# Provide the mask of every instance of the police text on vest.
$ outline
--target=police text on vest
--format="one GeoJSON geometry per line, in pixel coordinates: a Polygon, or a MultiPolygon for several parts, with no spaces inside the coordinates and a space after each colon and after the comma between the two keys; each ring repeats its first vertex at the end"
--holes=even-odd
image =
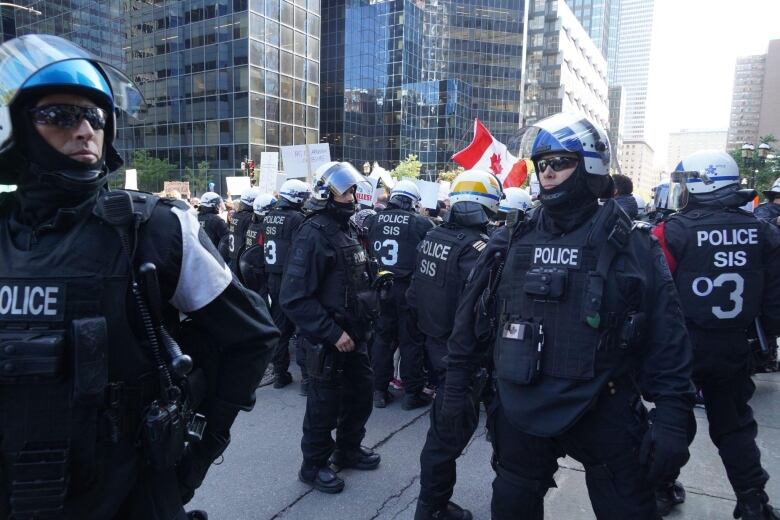
{"type": "Polygon", "coordinates": [[[579,267],[581,258],[580,249],[575,247],[545,246],[547,247],[535,247],[533,254],[533,263],[537,265],[553,265],[575,267],[579,267]]]}
{"type": "Polygon", "coordinates": [[[46,319],[55,319],[63,315],[64,298],[63,297],[64,287],[60,285],[50,285],[4,284],[0,281],[0,318],[7,319],[17,317],[38,317],[46,319]]]}

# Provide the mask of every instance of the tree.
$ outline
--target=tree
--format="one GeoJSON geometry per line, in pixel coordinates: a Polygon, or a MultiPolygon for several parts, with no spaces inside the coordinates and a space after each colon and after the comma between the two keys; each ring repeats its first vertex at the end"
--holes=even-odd
{"type": "Polygon", "coordinates": [[[438,174],[437,180],[451,182],[461,173],[465,171],[464,167],[458,166],[453,170],[449,170],[443,171],[438,174]]]}
{"type": "Polygon", "coordinates": [[[158,192],[163,189],[163,181],[170,180],[171,174],[175,169],[175,166],[167,161],[150,156],[148,151],[144,150],[136,150],[131,154],[130,167],[136,169],[138,173],[138,188],[143,191],[158,192]]]}
{"type": "MultiPolygon", "coordinates": [[[[762,198],[762,192],[769,189],[772,185],[774,181],[780,174],[780,157],[776,157],[771,151],[763,165],[757,157],[751,158],[751,162],[747,165],[742,158],[741,149],[731,151],[730,153],[738,165],[743,187],[749,187],[755,179],[755,189],[762,198]]],[[[770,144],[777,141],[771,134],[760,138],[762,143],[770,144]]]]}
{"type": "Polygon", "coordinates": [[[197,166],[197,171],[193,172],[191,168],[186,167],[182,178],[190,183],[190,193],[200,195],[206,191],[207,191],[208,180],[208,176],[210,165],[208,161],[200,161],[197,166]]]}
{"type": "Polygon", "coordinates": [[[392,177],[399,180],[406,177],[415,179],[419,177],[422,164],[418,159],[416,154],[409,154],[405,159],[401,161],[397,167],[390,172],[392,177]]]}

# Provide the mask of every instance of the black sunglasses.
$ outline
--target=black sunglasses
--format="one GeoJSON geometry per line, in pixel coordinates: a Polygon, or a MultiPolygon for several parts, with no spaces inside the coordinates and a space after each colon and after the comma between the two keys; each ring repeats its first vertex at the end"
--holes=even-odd
{"type": "Polygon", "coordinates": [[[53,104],[34,108],[29,111],[32,116],[34,124],[49,125],[56,126],[60,128],[74,128],[78,126],[82,120],[86,120],[94,130],[101,130],[105,128],[107,120],[107,112],[99,107],[85,107],[76,105],[64,104],[53,104]]]}
{"type": "Polygon", "coordinates": [[[550,158],[537,160],[536,163],[537,172],[541,173],[545,171],[548,166],[549,166],[556,172],[576,166],[578,159],[573,157],[552,157],[550,158]]]}

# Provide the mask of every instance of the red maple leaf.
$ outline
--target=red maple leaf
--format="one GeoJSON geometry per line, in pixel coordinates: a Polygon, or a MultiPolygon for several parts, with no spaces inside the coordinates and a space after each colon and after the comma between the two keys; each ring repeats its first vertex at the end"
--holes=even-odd
{"type": "Polygon", "coordinates": [[[501,157],[497,154],[494,153],[490,158],[491,164],[490,168],[497,176],[501,174],[502,170],[501,161],[501,157]]]}

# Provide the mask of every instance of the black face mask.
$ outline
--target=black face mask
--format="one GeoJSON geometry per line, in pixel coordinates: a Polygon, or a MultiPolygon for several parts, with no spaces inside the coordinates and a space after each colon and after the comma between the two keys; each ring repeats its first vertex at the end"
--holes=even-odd
{"type": "Polygon", "coordinates": [[[598,210],[598,199],[593,186],[588,184],[588,177],[595,177],[586,173],[581,161],[571,176],[562,183],[554,188],[547,190],[541,187],[539,197],[544,209],[544,216],[548,218],[551,225],[550,232],[569,232],[578,227],[598,210]]]}
{"type": "Polygon", "coordinates": [[[327,207],[329,212],[340,221],[346,222],[356,212],[357,206],[355,200],[346,203],[338,202],[329,199],[327,207]]]}

